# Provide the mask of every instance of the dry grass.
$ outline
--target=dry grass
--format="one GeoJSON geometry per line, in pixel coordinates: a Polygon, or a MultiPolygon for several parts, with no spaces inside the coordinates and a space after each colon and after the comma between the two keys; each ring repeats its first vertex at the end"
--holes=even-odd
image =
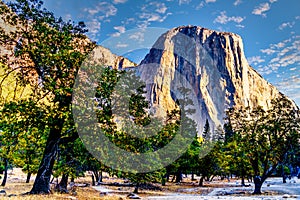
{"type": "Polygon", "coordinates": [[[77,188],[76,191],[77,195],[67,194],[54,193],[47,195],[21,195],[24,193],[30,191],[31,187],[32,187],[32,183],[27,184],[25,183],[10,183],[5,186],[0,188],[5,190],[7,194],[5,197],[0,197],[0,199],[4,199],[17,200],[21,199],[24,200],[41,200],[39,199],[48,200],[55,200],[68,199],[72,199],[71,197],[77,198],[79,200],[114,200],[119,199],[119,196],[107,196],[101,197],[98,191],[94,190],[94,189],[89,187],[83,188],[77,188]],[[7,196],[11,194],[15,194],[18,196],[10,197],[7,196]]]}
{"type": "MultiPolygon", "coordinates": [[[[47,195],[22,195],[25,193],[30,191],[32,187],[33,183],[34,177],[32,179],[29,183],[25,183],[26,177],[26,175],[19,169],[13,169],[15,170],[9,172],[7,183],[5,187],[0,186],[0,190],[5,190],[6,192],[6,196],[0,196],[0,199],[18,200],[22,199],[23,200],[52,200],[73,199],[71,198],[76,199],[75,198],[79,200],[119,200],[121,196],[109,196],[111,195],[105,196],[100,196],[100,193],[94,189],[90,187],[86,187],[82,188],[78,187],[76,189],[76,194],[62,194],[55,192],[51,194],[47,195]],[[12,194],[17,195],[17,196],[8,197],[12,194]]],[[[86,178],[82,178],[78,181],[83,182],[84,182],[91,181],[86,178]]]]}

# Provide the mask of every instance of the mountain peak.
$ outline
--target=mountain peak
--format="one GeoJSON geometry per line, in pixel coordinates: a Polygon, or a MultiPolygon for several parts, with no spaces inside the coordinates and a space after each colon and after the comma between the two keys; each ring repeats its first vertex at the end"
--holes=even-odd
{"type": "Polygon", "coordinates": [[[194,103],[198,105],[199,111],[194,118],[199,127],[199,131],[202,131],[206,118],[213,128],[224,125],[225,111],[231,107],[253,107],[260,106],[265,109],[271,108],[271,99],[283,96],[277,89],[261,77],[248,63],[244,54],[242,38],[237,34],[225,32],[220,32],[197,26],[188,25],[174,28],[162,35],[156,42],[140,65],[140,72],[142,80],[148,80],[148,98],[152,107],[153,111],[163,116],[169,111],[176,107],[174,96],[170,90],[175,80],[174,79],[176,71],[186,78],[189,83],[192,87],[198,99],[194,103]],[[151,77],[150,74],[156,74],[151,77]]]}
{"type": "Polygon", "coordinates": [[[220,35],[227,35],[236,37],[238,38],[242,38],[239,35],[231,32],[223,32],[209,29],[204,27],[191,25],[185,25],[177,27],[176,27],[170,30],[170,31],[175,33],[178,32],[188,35],[194,34],[192,35],[198,35],[198,36],[202,34],[211,35],[211,34],[220,35]]]}

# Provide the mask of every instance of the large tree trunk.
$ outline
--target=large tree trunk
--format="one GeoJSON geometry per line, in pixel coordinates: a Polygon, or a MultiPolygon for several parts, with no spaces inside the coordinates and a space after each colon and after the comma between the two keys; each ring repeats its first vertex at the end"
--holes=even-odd
{"type": "Polygon", "coordinates": [[[29,183],[30,182],[31,174],[29,171],[27,174],[26,183],[29,183]]]}
{"type": "Polygon", "coordinates": [[[202,175],[199,181],[199,186],[203,187],[204,176],[202,175]]]}
{"type": "Polygon", "coordinates": [[[99,185],[102,181],[103,183],[103,174],[102,170],[100,170],[99,175],[98,183],[99,185]]]}
{"type": "Polygon", "coordinates": [[[58,191],[62,193],[68,193],[67,187],[68,181],[68,174],[65,174],[65,172],[62,176],[60,183],[58,185],[58,191]]]}
{"type": "Polygon", "coordinates": [[[95,186],[95,177],[93,172],[91,176],[92,180],[92,186],[95,186]]]}
{"type": "Polygon", "coordinates": [[[241,172],[241,185],[244,186],[245,186],[245,171],[243,166],[242,165],[241,172]]]}
{"type": "Polygon", "coordinates": [[[57,125],[57,128],[52,128],[50,131],[47,141],[46,146],[42,160],[39,167],[35,181],[32,188],[30,192],[32,194],[48,194],[51,192],[50,189],[50,180],[52,173],[53,166],[54,164],[58,149],[58,146],[61,134],[61,130],[62,124],[61,126],[57,125]]]}
{"type": "Polygon", "coordinates": [[[180,183],[182,180],[182,174],[181,170],[178,170],[176,174],[176,178],[175,182],[178,183],[180,183]]]}
{"type": "Polygon", "coordinates": [[[281,166],[282,172],[282,177],[283,183],[286,183],[286,178],[287,178],[285,174],[284,167],[283,163],[281,166]]]}
{"type": "Polygon", "coordinates": [[[139,182],[137,183],[136,184],[133,194],[134,193],[138,194],[138,190],[139,190],[140,183],[139,182]]]}
{"type": "Polygon", "coordinates": [[[7,175],[8,167],[8,159],[6,158],[4,158],[4,175],[3,180],[1,186],[5,186],[6,185],[7,177],[8,173],[7,175]]]}
{"type": "Polygon", "coordinates": [[[260,176],[255,176],[254,179],[255,188],[253,194],[261,194],[261,189],[263,182],[260,176]]]}
{"type": "Polygon", "coordinates": [[[241,185],[244,186],[245,186],[245,179],[244,175],[242,175],[241,180],[241,185]]]}
{"type": "Polygon", "coordinates": [[[195,181],[196,180],[194,174],[195,176],[194,172],[192,172],[191,177],[191,181],[195,181]]]}

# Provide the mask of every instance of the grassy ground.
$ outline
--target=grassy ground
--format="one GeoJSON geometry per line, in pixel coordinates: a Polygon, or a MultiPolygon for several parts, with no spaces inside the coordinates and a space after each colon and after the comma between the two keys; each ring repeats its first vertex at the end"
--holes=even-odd
{"type": "MultiPolygon", "coordinates": [[[[32,178],[29,184],[25,183],[26,179],[26,175],[19,169],[15,169],[9,172],[7,183],[5,187],[0,186],[0,190],[5,190],[7,196],[0,196],[0,200],[4,199],[15,200],[23,199],[26,200],[59,200],[63,199],[92,200],[117,200],[126,199],[127,195],[133,191],[134,187],[114,186],[98,186],[94,188],[92,187],[78,187],[75,189],[75,193],[71,192],[68,194],[62,194],[55,192],[48,195],[21,195],[30,191],[35,177],[32,178]],[[108,189],[112,191],[107,195],[104,196],[99,193],[104,189],[108,189]],[[13,194],[18,196],[14,196],[10,197],[8,196],[13,194]]],[[[197,181],[191,181],[191,177],[184,178],[183,183],[177,184],[168,182],[165,187],[158,184],[154,184],[162,189],[160,190],[139,189],[139,196],[144,197],[151,197],[168,196],[172,197],[186,195],[194,195],[202,198],[202,197],[217,191],[226,190],[231,191],[235,191],[238,193],[228,196],[229,200],[237,195],[237,198],[247,197],[252,197],[251,192],[253,191],[253,187],[242,187],[238,185],[239,180],[232,179],[229,183],[227,180],[216,180],[212,182],[205,182],[205,187],[199,187],[197,181]]],[[[264,185],[264,196],[276,196],[288,193],[295,193],[292,191],[300,189],[300,184],[290,184],[282,185],[277,177],[276,181],[272,179],[267,181],[272,185],[269,187],[264,185]]],[[[74,181],[77,183],[91,183],[91,177],[88,173],[85,177],[79,178],[74,181]]],[[[124,179],[111,178],[104,178],[102,181],[112,183],[123,183],[124,179]]]]}
{"type": "MultiPolygon", "coordinates": [[[[76,194],[62,194],[55,192],[51,194],[47,195],[21,195],[30,191],[33,185],[34,177],[31,179],[30,183],[25,183],[26,178],[26,174],[25,174],[19,169],[14,169],[13,171],[9,171],[9,174],[6,186],[4,187],[0,186],[0,190],[5,190],[7,196],[1,196],[0,194],[0,199],[19,200],[19,199],[26,200],[58,200],[67,199],[90,200],[118,200],[121,198],[118,196],[100,196],[100,192],[90,187],[83,187],[85,188],[77,187],[76,190],[76,194]],[[8,196],[13,194],[18,196],[14,196],[10,197],[8,196]]],[[[89,183],[91,181],[89,177],[85,177],[87,178],[82,178],[76,181],[85,182],[89,183]]]]}

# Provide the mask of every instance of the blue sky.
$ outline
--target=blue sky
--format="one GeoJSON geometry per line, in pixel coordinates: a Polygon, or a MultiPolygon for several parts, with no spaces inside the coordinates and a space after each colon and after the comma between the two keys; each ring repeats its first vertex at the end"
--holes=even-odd
{"type": "MultiPolygon", "coordinates": [[[[56,16],[61,16],[65,19],[70,19],[74,21],[84,21],[89,29],[89,36],[99,44],[105,44],[105,41],[113,39],[116,40],[122,35],[133,29],[140,28],[157,27],[164,28],[161,30],[170,29],[182,25],[195,25],[205,27],[210,29],[237,33],[243,38],[245,54],[251,66],[255,68],[261,75],[285,94],[292,98],[300,106],[300,10],[300,0],[164,0],[160,1],[138,0],[114,0],[110,1],[88,0],[84,1],[80,0],[45,0],[44,4],[46,8],[55,13],[56,16]]],[[[138,51],[137,56],[137,60],[143,57],[144,51],[138,51]]],[[[117,48],[123,48],[126,46],[121,44],[117,48]]]]}

